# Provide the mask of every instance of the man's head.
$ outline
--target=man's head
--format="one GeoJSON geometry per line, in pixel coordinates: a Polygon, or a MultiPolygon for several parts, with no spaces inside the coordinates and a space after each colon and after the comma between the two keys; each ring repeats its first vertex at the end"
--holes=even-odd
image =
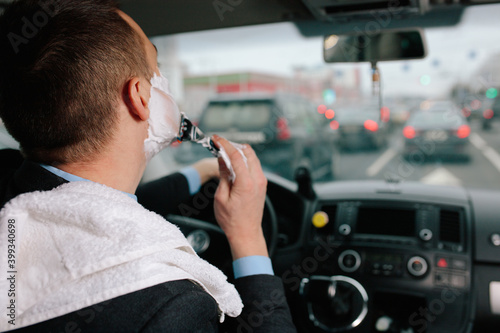
{"type": "Polygon", "coordinates": [[[117,105],[123,98],[126,81],[134,77],[151,78],[157,65],[151,59],[151,45],[145,45],[145,37],[139,27],[131,26],[134,22],[118,10],[114,0],[22,0],[16,2],[8,8],[0,19],[0,115],[12,136],[20,142],[23,153],[32,160],[48,164],[63,164],[86,161],[104,149],[113,136],[118,122],[117,105]]]}

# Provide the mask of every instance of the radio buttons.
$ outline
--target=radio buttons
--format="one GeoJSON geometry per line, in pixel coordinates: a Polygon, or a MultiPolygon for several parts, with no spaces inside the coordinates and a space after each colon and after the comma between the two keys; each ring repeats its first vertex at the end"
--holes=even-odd
{"type": "Polygon", "coordinates": [[[428,270],[428,266],[427,261],[423,258],[418,256],[414,256],[409,259],[407,266],[407,268],[410,274],[416,277],[420,277],[426,274],[428,270]]]}
{"type": "Polygon", "coordinates": [[[353,250],[344,250],[340,255],[338,259],[338,263],[340,268],[345,272],[350,273],[355,271],[360,267],[361,263],[361,258],[359,254],[359,253],[353,250]]]}
{"type": "Polygon", "coordinates": [[[338,230],[340,234],[344,236],[348,236],[351,232],[351,227],[347,224],[343,224],[341,225],[340,225],[338,230]]]}
{"type": "Polygon", "coordinates": [[[430,241],[432,239],[433,235],[432,231],[428,229],[422,229],[421,231],[420,229],[419,235],[420,239],[424,241],[430,241]]]}

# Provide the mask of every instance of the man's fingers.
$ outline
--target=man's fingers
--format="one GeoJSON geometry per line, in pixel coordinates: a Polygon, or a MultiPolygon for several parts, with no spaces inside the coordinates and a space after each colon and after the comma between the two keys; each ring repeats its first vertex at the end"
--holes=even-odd
{"type": "Polygon", "coordinates": [[[231,185],[229,179],[226,177],[221,177],[215,195],[215,202],[222,205],[227,204],[230,192],[230,187],[231,185]]]}
{"type": "MultiPolygon", "coordinates": [[[[240,152],[227,140],[216,135],[214,135],[213,139],[217,146],[224,149],[228,155],[234,170],[237,179],[243,175],[248,174],[248,169],[240,152]]],[[[249,148],[247,148],[242,151],[244,151],[249,148]]]]}
{"type": "Polygon", "coordinates": [[[227,167],[223,159],[224,158],[219,157],[217,160],[218,162],[220,177],[223,178],[229,178],[230,176],[230,171],[227,167]]]}
{"type": "Polygon", "coordinates": [[[255,151],[248,145],[246,145],[246,149],[243,150],[243,154],[244,153],[247,160],[247,165],[250,172],[253,176],[256,172],[261,172],[262,170],[261,164],[260,161],[256,155],[255,151]]]}

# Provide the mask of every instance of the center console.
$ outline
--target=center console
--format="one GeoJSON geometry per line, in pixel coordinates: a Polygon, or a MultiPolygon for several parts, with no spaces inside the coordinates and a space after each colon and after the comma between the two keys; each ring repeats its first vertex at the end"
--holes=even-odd
{"type": "Polygon", "coordinates": [[[303,268],[311,267],[310,274],[302,276],[298,293],[308,317],[303,320],[306,324],[305,330],[309,332],[442,332],[466,332],[471,319],[472,306],[471,277],[470,214],[468,207],[413,202],[364,200],[360,201],[338,201],[320,202],[316,207],[309,239],[308,255],[303,259],[303,268]]]}

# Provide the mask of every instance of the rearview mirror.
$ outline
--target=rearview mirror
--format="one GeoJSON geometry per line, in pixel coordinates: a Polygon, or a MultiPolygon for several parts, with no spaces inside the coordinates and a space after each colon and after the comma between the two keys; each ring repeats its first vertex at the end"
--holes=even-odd
{"type": "Polygon", "coordinates": [[[426,56],[425,38],[421,30],[412,30],[410,31],[387,31],[374,34],[372,33],[361,33],[338,36],[339,35],[330,35],[325,37],[324,42],[324,60],[329,63],[344,62],[368,62],[375,63],[380,61],[421,59],[426,56]]]}

